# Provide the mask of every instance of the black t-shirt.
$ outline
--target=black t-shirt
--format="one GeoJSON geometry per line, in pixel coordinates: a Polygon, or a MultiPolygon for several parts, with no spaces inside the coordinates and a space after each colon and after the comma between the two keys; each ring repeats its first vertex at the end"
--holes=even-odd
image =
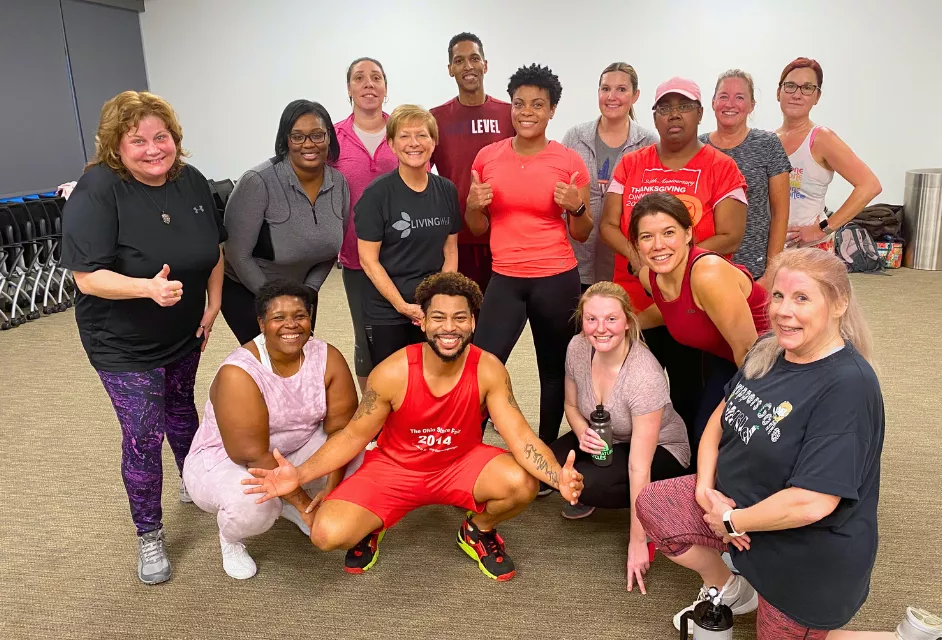
{"type": "MultiPolygon", "coordinates": [[[[462,226],[456,186],[451,181],[434,174],[428,174],[428,185],[423,192],[415,192],[404,183],[397,169],[379,177],[365,190],[355,206],[355,228],[358,239],[382,243],[378,259],[406,303],[413,303],[415,289],[424,278],[441,270],[444,263],[443,247],[449,235],[458,233],[462,226]]],[[[410,323],[409,319],[397,312],[375,287],[371,286],[364,291],[363,302],[364,321],[368,324],[388,325],[410,323]]]]}
{"type": "Polygon", "coordinates": [[[174,306],[162,307],[149,298],[110,300],[91,295],[79,294],[76,303],[76,319],[83,345],[93,366],[104,371],[144,371],[169,364],[197,348],[200,342],[196,335],[205,306],[207,281],[219,258],[219,245],[225,238],[225,230],[217,213],[207,181],[199,171],[186,164],[177,178],[160,187],[147,186],[132,178],[126,181],[104,164],[90,169],[80,178],[63,211],[62,266],[82,273],[105,269],[133,278],[153,278],[166,263],[170,269],[168,279],[183,282],[183,296],[174,306]],[[163,223],[161,212],[165,201],[171,224],[163,223]]]}
{"type": "Polygon", "coordinates": [[[717,488],[744,509],[792,486],[841,498],[832,514],[809,526],[774,532],[750,532],[751,550],[742,553],[729,545],[735,566],[768,602],[805,627],[829,630],[845,626],[866,599],[878,545],[877,512],[885,418],[881,389],[873,369],[849,342],[840,351],[810,364],[794,364],[781,357],[765,377],[747,381],[740,370],[727,385],[717,472],[717,488]]]}

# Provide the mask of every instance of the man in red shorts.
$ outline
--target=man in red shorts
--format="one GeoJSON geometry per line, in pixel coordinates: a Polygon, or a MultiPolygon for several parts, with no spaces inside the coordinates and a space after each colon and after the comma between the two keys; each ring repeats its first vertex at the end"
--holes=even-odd
{"type": "Polygon", "coordinates": [[[540,481],[559,489],[564,498],[575,504],[582,489],[582,476],[573,469],[574,451],[562,468],[529,426],[514,399],[508,372],[498,358],[470,344],[482,295],[476,283],[459,273],[440,273],[427,277],[416,290],[415,299],[426,314],[422,326],[427,342],[403,348],[374,368],[359,406],[347,427],[336,433],[308,460],[296,468],[274,450],[279,466],[276,470],[248,469],[255,478],[243,480],[243,484],[256,485],[245,492],[264,494],[258,502],[293,493],[302,485],[346,465],[379,433],[376,448],[367,452],[362,466],[323,500],[314,499],[307,511],[312,543],[324,551],[346,548],[345,570],[351,573],[363,573],[375,564],[384,532],[414,508],[438,503],[466,508],[469,513],[459,528],[457,542],[489,578],[505,582],[514,576],[515,569],[495,525],[518,515],[535,498],[540,481]],[[487,411],[510,451],[483,444],[480,425],[487,411]]]}

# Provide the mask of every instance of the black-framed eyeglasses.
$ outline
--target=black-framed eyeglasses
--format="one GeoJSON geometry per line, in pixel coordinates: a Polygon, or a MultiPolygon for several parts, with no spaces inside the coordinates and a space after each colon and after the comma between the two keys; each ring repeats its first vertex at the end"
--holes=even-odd
{"type": "Polygon", "coordinates": [[[322,144],[329,139],[329,134],[325,131],[317,131],[310,134],[294,133],[289,134],[288,138],[291,143],[298,146],[303,145],[306,140],[310,139],[311,142],[315,144],[322,144]]]}
{"type": "Polygon", "coordinates": [[[820,88],[816,85],[811,83],[805,83],[801,85],[795,84],[797,83],[787,81],[780,84],[780,86],[785,93],[792,94],[796,92],[800,88],[802,94],[806,96],[811,96],[820,88]]]}
{"type": "Polygon", "coordinates": [[[664,116],[670,116],[675,111],[682,114],[691,113],[701,106],[697,103],[693,102],[686,102],[674,106],[668,105],[658,105],[653,108],[653,111],[659,115],[664,116]]]}

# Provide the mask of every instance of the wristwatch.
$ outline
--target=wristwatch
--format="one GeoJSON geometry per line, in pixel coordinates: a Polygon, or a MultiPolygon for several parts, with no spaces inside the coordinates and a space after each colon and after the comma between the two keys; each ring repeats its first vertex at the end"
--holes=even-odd
{"type": "Polygon", "coordinates": [[[583,202],[577,210],[568,212],[570,216],[577,217],[581,217],[585,213],[586,209],[586,204],[583,202]]]}
{"type": "Polygon", "coordinates": [[[726,530],[730,537],[741,537],[746,532],[737,532],[733,526],[731,519],[731,515],[736,509],[726,511],[723,515],[723,520],[726,530]]]}
{"type": "Polygon", "coordinates": [[[822,231],[826,234],[830,234],[835,231],[829,227],[829,219],[824,219],[819,223],[819,227],[821,231],[822,231]]]}

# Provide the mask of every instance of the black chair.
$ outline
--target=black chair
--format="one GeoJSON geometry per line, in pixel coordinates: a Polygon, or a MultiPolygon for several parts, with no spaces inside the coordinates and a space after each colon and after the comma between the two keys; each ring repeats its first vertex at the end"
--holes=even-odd
{"type": "Polygon", "coordinates": [[[65,202],[63,198],[51,198],[40,201],[43,206],[49,231],[47,236],[48,248],[47,262],[44,266],[46,272],[44,288],[43,309],[45,313],[61,312],[72,306],[75,288],[73,277],[70,271],[60,266],[62,233],[61,228],[61,204],[65,202]]]}
{"type": "Polygon", "coordinates": [[[26,203],[11,203],[8,207],[12,214],[15,223],[19,231],[19,236],[23,249],[21,256],[16,268],[21,275],[16,295],[17,299],[21,296],[28,302],[26,316],[26,320],[35,320],[41,316],[36,300],[36,296],[42,273],[41,256],[41,244],[36,238],[36,230],[33,220],[26,203]]]}
{"type": "Polygon", "coordinates": [[[19,300],[26,274],[19,268],[25,250],[20,239],[19,227],[9,206],[0,206],[0,255],[3,259],[0,263],[0,329],[5,330],[18,326],[26,321],[26,314],[19,305],[19,300]]]}
{"type": "Polygon", "coordinates": [[[209,180],[211,190],[214,195],[214,199],[218,211],[222,216],[229,198],[234,188],[234,182],[230,179],[226,179],[221,181],[209,180]]]}

